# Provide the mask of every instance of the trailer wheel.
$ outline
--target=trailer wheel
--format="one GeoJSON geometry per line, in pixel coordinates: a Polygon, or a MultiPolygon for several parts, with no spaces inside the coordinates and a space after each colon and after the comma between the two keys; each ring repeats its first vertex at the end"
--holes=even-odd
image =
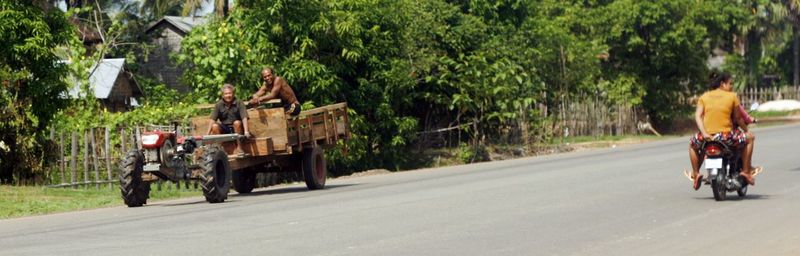
{"type": "Polygon", "coordinates": [[[255,188],[256,182],[256,176],[257,172],[247,169],[232,172],[232,177],[234,189],[240,194],[244,194],[249,193],[255,188]]]}
{"type": "Polygon", "coordinates": [[[206,200],[210,203],[218,203],[226,201],[230,186],[231,173],[227,155],[224,150],[217,145],[213,145],[206,148],[203,152],[201,158],[197,161],[200,165],[202,169],[202,175],[200,175],[201,186],[206,200]]]}
{"type": "Polygon", "coordinates": [[[307,148],[303,150],[302,169],[303,175],[308,189],[312,190],[324,188],[327,174],[326,163],[323,149],[319,147],[315,147],[311,148],[307,148]]]}
{"type": "Polygon", "coordinates": [[[143,156],[141,151],[135,149],[130,151],[129,151],[120,163],[120,190],[125,204],[129,207],[138,207],[144,205],[149,197],[150,187],[149,182],[145,182],[142,180],[143,168],[143,156]]]}

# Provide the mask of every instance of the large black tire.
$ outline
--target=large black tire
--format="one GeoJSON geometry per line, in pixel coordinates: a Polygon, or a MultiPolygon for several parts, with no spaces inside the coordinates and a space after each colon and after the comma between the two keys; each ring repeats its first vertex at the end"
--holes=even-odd
{"type": "Polygon", "coordinates": [[[302,169],[303,175],[308,189],[312,190],[324,188],[326,180],[327,174],[326,161],[325,161],[323,149],[319,147],[315,147],[311,148],[306,148],[303,150],[302,169]]]}
{"type": "Polygon", "coordinates": [[[244,194],[249,193],[255,188],[256,182],[256,174],[258,173],[253,170],[246,169],[232,172],[232,177],[234,189],[240,194],[244,194]]]}
{"type": "Polygon", "coordinates": [[[144,158],[140,150],[130,150],[122,160],[119,167],[120,169],[120,190],[125,204],[129,207],[138,207],[144,205],[149,197],[150,187],[149,182],[144,182],[142,178],[144,158]]]}
{"type": "Polygon", "coordinates": [[[230,187],[231,170],[230,169],[227,155],[223,149],[217,145],[213,145],[205,148],[201,157],[197,162],[199,163],[202,169],[202,174],[200,177],[201,184],[204,196],[209,203],[217,203],[224,202],[227,198],[230,187]]]}

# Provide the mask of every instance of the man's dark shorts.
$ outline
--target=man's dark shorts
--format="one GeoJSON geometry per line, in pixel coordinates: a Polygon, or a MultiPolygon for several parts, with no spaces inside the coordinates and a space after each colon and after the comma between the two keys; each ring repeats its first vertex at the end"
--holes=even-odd
{"type": "Polygon", "coordinates": [[[221,134],[230,134],[235,133],[235,131],[233,127],[233,124],[225,124],[219,123],[220,128],[221,132],[221,134]]]}
{"type": "MultiPolygon", "coordinates": [[[[723,132],[712,135],[713,140],[720,142],[728,146],[733,147],[738,147],[747,143],[747,134],[738,129],[735,129],[729,132],[723,132]]],[[[704,139],[702,133],[698,133],[690,138],[690,146],[695,150],[699,152],[703,143],[704,139]]]]}
{"type": "Polygon", "coordinates": [[[284,104],[284,109],[287,116],[297,116],[301,111],[301,105],[298,103],[293,103],[285,105],[284,104]]]}

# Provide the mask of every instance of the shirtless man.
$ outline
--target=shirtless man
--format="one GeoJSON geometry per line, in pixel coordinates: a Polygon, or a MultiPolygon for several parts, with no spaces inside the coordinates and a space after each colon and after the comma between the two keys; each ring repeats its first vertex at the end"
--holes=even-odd
{"type": "Polygon", "coordinates": [[[294,92],[283,77],[273,76],[273,70],[270,68],[263,68],[261,74],[263,83],[259,90],[253,95],[249,105],[256,105],[261,102],[267,101],[273,99],[281,99],[285,112],[287,116],[295,116],[301,112],[301,105],[297,99],[294,92]]]}

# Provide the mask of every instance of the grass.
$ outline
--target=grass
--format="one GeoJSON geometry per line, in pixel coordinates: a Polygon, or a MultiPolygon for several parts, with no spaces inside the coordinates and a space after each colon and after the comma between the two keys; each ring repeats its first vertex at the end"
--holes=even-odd
{"type": "Polygon", "coordinates": [[[752,116],[756,118],[760,118],[779,117],[786,117],[796,115],[800,115],[800,110],[795,110],[793,111],[778,111],[758,112],[754,112],[748,113],[752,116]]]}
{"type": "MultiPolygon", "coordinates": [[[[19,217],[98,208],[124,205],[118,188],[111,189],[105,186],[100,189],[90,188],[91,189],[82,188],[78,189],[64,188],[53,188],[29,186],[12,186],[2,185],[0,188],[0,219],[19,217]]],[[[148,202],[160,200],[203,195],[201,190],[168,190],[156,191],[156,186],[153,185],[148,202]]]]}
{"type": "Polygon", "coordinates": [[[567,143],[576,143],[599,142],[603,142],[628,141],[649,141],[670,138],[673,136],[665,136],[659,137],[655,135],[605,135],[603,136],[582,136],[568,137],[563,139],[559,138],[555,138],[548,144],[553,145],[567,143]]]}

